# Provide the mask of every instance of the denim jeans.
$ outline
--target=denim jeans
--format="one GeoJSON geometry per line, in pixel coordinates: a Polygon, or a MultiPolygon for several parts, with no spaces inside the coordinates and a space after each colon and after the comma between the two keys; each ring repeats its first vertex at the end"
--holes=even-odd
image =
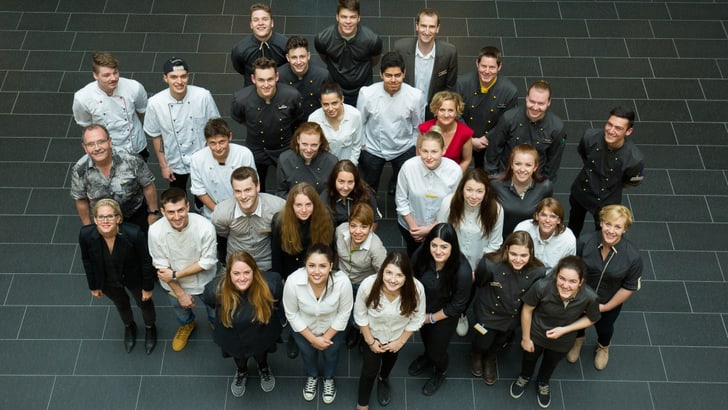
{"type": "MultiPolygon", "coordinates": [[[[180,325],[184,325],[190,323],[195,319],[195,315],[192,309],[184,308],[180,305],[178,300],[173,293],[168,293],[169,300],[175,314],[177,320],[180,325]]],[[[207,312],[208,320],[213,323],[215,316],[215,310],[202,302],[198,294],[198,300],[201,305],[205,306],[207,312]]],[[[192,294],[193,298],[196,296],[192,294]]]]}
{"type": "Polygon", "coordinates": [[[405,161],[415,156],[416,151],[414,145],[392,160],[388,161],[380,157],[365,150],[362,150],[360,154],[359,165],[359,170],[362,178],[373,190],[378,191],[381,174],[386,162],[391,162],[393,169],[393,174],[395,181],[401,168],[405,161]]]}
{"type": "Polygon", "coordinates": [[[345,332],[341,331],[336,334],[332,340],[333,344],[325,350],[320,351],[313,347],[300,333],[296,332],[291,333],[300,349],[300,355],[303,361],[305,371],[307,376],[314,377],[319,377],[318,364],[318,356],[320,352],[323,359],[323,379],[329,379],[333,378],[338,361],[340,349],[345,343],[345,332]]]}

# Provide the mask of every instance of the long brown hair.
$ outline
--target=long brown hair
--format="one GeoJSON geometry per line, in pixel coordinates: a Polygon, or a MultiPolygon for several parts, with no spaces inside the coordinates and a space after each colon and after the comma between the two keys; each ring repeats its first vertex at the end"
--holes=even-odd
{"type": "Polygon", "coordinates": [[[498,251],[486,254],[486,257],[495,262],[498,262],[510,265],[508,255],[509,248],[512,246],[521,246],[526,247],[529,251],[529,261],[521,270],[526,270],[541,266],[543,266],[543,263],[535,257],[534,243],[530,235],[525,231],[515,231],[508,236],[498,251]]]}
{"type": "Polygon", "coordinates": [[[250,303],[254,310],[253,320],[263,324],[267,324],[272,316],[273,304],[275,300],[253,257],[248,253],[244,251],[237,251],[228,258],[225,274],[218,284],[217,293],[217,298],[219,306],[219,318],[224,327],[230,328],[233,326],[232,321],[233,316],[242,302],[241,299],[242,295],[232,281],[231,276],[232,266],[237,262],[243,262],[251,268],[253,273],[252,277],[252,281],[245,295],[248,303],[250,303]]]}
{"type": "Polygon", "coordinates": [[[328,198],[330,209],[335,210],[336,208],[336,203],[340,196],[340,195],[336,189],[336,183],[339,173],[343,172],[347,172],[352,174],[354,178],[354,188],[349,196],[357,203],[361,202],[370,204],[370,195],[372,195],[368,184],[361,178],[360,173],[356,165],[351,161],[347,159],[343,159],[336,163],[329,177],[327,186],[328,198]]]}
{"type": "Polygon", "coordinates": [[[281,230],[281,246],[284,251],[291,255],[298,254],[303,251],[303,246],[299,229],[298,219],[295,214],[293,207],[294,202],[297,195],[302,194],[306,196],[313,204],[313,212],[309,219],[309,224],[311,244],[321,243],[329,245],[333,242],[334,229],[332,217],[326,209],[317,192],[310,184],[303,182],[293,186],[289,192],[284,207],[279,215],[279,219],[281,230]]]}
{"type": "Polygon", "coordinates": [[[419,302],[419,298],[416,287],[412,266],[407,255],[400,251],[390,251],[379,270],[365,303],[367,307],[375,309],[379,306],[382,289],[384,285],[383,275],[385,270],[389,265],[393,265],[399,268],[405,276],[405,281],[400,290],[400,299],[401,303],[400,310],[400,314],[405,317],[414,313],[417,308],[419,302]]]}
{"type": "Polygon", "coordinates": [[[512,149],[508,162],[506,171],[500,181],[507,182],[511,182],[514,173],[512,166],[514,159],[517,154],[531,154],[534,158],[534,171],[532,175],[533,180],[538,183],[542,182],[546,179],[540,172],[539,153],[534,147],[528,144],[520,144],[512,149]]]}
{"type": "Polygon", "coordinates": [[[450,205],[450,210],[447,222],[458,228],[463,220],[465,207],[464,190],[465,184],[471,180],[485,185],[485,195],[480,206],[478,217],[482,230],[483,237],[489,235],[497,222],[498,214],[498,203],[497,194],[491,188],[489,177],[483,169],[479,168],[472,168],[465,173],[453,195],[450,205]]]}

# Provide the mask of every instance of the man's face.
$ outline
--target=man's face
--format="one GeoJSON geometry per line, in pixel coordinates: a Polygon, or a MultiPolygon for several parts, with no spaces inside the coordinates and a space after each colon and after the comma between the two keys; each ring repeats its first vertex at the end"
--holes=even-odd
{"type": "Polygon", "coordinates": [[[534,122],[543,118],[551,103],[549,91],[535,88],[531,88],[526,97],[526,114],[530,121],[534,122]]]}
{"type": "Polygon", "coordinates": [[[114,92],[118,85],[119,77],[119,72],[117,68],[103,67],[103,66],[98,68],[98,71],[93,71],[93,76],[101,90],[110,95],[114,92]]]}
{"type": "Polygon", "coordinates": [[[286,57],[294,74],[298,76],[302,76],[306,74],[309,68],[310,54],[307,49],[301,47],[288,50],[286,57]]]}
{"type": "Polygon", "coordinates": [[[229,152],[229,144],[233,135],[214,135],[206,140],[207,145],[210,149],[214,159],[220,163],[224,163],[227,159],[229,152]]]}
{"type": "Polygon", "coordinates": [[[609,148],[614,149],[620,148],[624,143],[626,137],[632,133],[633,129],[629,127],[629,121],[628,119],[612,115],[609,117],[604,129],[605,134],[604,138],[609,148]]]}
{"type": "Polygon", "coordinates": [[[162,211],[164,215],[174,229],[180,231],[189,225],[189,204],[184,198],[176,202],[170,202],[163,204],[162,211]]]}
{"type": "Polygon", "coordinates": [[[417,23],[415,28],[417,33],[418,41],[422,44],[431,44],[434,40],[439,31],[439,24],[437,16],[431,15],[433,16],[422,14],[419,18],[419,22],[417,23]]]}
{"type": "Polygon", "coordinates": [[[87,130],[83,135],[82,144],[84,150],[95,163],[104,162],[111,158],[112,153],[111,148],[111,139],[100,127],[87,130]]]}
{"type": "Polygon", "coordinates": [[[163,76],[164,81],[169,87],[171,94],[176,98],[180,98],[185,96],[186,94],[189,77],[188,70],[178,70],[176,71],[171,71],[163,76]]]}
{"type": "Polygon", "coordinates": [[[256,69],[252,76],[252,80],[256,87],[258,96],[266,100],[271,99],[275,93],[276,89],[276,83],[278,80],[278,74],[274,68],[269,68],[265,69],[256,69]]]}
{"type": "Polygon", "coordinates": [[[493,57],[483,56],[480,60],[476,62],[476,66],[478,71],[480,82],[484,85],[490,85],[496,78],[498,74],[502,67],[502,64],[498,64],[497,59],[493,57]]]}
{"type": "Polygon", "coordinates": [[[270,14],[263,10],[255,10],[251,15],[250,28],[254,36],[259,40],[267,40],[270,36],[274,27],[274,22],[270,14]]]}
{"type": "Polygon", "coordinates": [[[385,91],[391,95],[396,94],[401,88],[405,74],[400,67],[389,67],[379,74],[382,79],[384,86],[385,91]]]}
{"type": "Polygon", "coordinates": [[[338,25],[338,31],[342,37],[350,37],[355,35],[357,30],[358,24],[360,20],[359,14],[355,11],[343,8],[337,13],[336,18],[338,25]]]}
{"type": "Polygon", "coordinates": [[[242,181],[232,180],[232,185],[233,193],[240,210],[248,214],[253,212],[257,209],[258,193],[261,185],[253,183],[253,178],[248,178],[242,181]]]}

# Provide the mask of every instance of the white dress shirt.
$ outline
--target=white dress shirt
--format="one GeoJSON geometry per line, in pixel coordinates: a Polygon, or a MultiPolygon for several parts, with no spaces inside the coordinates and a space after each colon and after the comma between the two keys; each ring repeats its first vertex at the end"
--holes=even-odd
{"type": "Polygon", "coordinates": [[[357,326],[368,326],[373,337],[383,345],[399,338],[404,331],[415,332],[420,329],[425,319],[426,311],[426,304],[424,287],[418,280],[414,279],[418,301],[416,310],[408,316],[402,316],[400,312],[401,306],[401,295],[391,302],[387,298],[384,293],[380,291],[379,304],[376,308],[367,307],[366,300],[370,295],[376,276],[372,275],[364,279],[359,287],[354,308],[354,318],[357,326]]]}
{"type": "Polygon", "coordinates": [[[525,231],[532,237],[534,244],[534,251],[535,255],[547,268],[546,275],[550,274],[551,270],[555,267],[560,259],[566,256],[576,254],[576,239],[574,234],[568,227],[561,234],[553,235],[544,241],[540,237],[538,225],[533,223],[533,219],[528,219],[517,224],[513,231],[525,231]]]}
{"type": "Polygon", "coordinates": [[[362,124],[361,113],[354,107],[350,105],[344,104],[344,115],[339,126],[339,131],[334,130],[330,124],[325,113],[322,108],[317,109],[308,117],[308,121],[317,123],[321,126],[325,136],[330,146],[330,152],[336,156],[339,160],[348,159],[357,165],[363,141],[362,136],[363,128],[362,124]]]}
{"type": "Polygon", "coordinates": [[[428,95],[434,67],[436,52],[436,44],[433,44],[433,47],[429,54],[426,55],[421,52],[419,48],[419,39],[415,48],[415,65],[414,69],[415,87],[423,92],[426,97],[428,95]]]}
{"type": "Polygon", "coordinates": [[[112,139],[113,147],[123,149],[134,154],[143,151],[147,145],[146,136],[137,112],[143,114],[147,109],[147,93],[142,84],[134,80],[120,77],[116,88],[111,96],[107,95],[105,91],[101,90],[96,81],[90,83],[75,93],[72,107],[74,118],[79,126],[85,127],[94,123],[105,125],[112,139]]]}
{"type": "Polygon", "coordinates": [[[458,164],[452,160],[443,157],[439,166],[434,170],[428,169],[419,155],[406,161],[400,170],[397,181],[395,201],[399,224],[406,229],[410,228],[403,217],[411,213],[417,225],[422,226],[429,225],[437,221],[437,216],[444,197],[454,192],[462,176],[462,170],[458,164]]]}
{"type": "Polygon", "coordinates": [[[322,297],[317,299],[308,281],[308,274],[305,267],[296,270],[286,280],[283,293],[283,301],[286,317],[293,331],[300,332],[307,328],[316,336],[321,336],[330,328],[340,331],[345,330],[353,307],[353,294],[351,284],[345,272],[331,270],[330,275],[325,292],[322,297]]]}

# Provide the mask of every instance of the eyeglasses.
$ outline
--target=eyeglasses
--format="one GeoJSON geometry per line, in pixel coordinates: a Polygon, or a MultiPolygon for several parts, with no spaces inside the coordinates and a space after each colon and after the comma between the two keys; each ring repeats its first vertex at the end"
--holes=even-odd
{"type": "Polygon", "coordinates": [[[100,140],[86,143],[83,144],[83,145],[88,148],[93,148],[106,145],[108,143],[109,139],[110,138],[108,138],[100,140]]]}
{"type": "Polygon", "coordinates": [[[115,219],[118,215],[114,214],[109,214],[111,215],[98,215],[94,218],[100,221],[111,221],[115,219]]]}
{"type": "Polygon", "coordinates": [[[541,218],[552,220],[558,220],[559,218],[559,216],[554,214],[547,214],[539,211],[538,216],[541,218]]]}

